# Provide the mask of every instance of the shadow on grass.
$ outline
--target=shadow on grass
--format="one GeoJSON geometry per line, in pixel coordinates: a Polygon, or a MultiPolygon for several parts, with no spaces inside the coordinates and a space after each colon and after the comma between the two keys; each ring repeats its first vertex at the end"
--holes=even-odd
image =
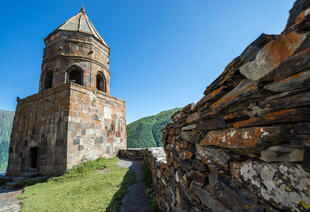
{"type": "Polygon", "coordinates": [[[143,174],[142,181],[143,181],[146,187],[146,195],[149,202],[149,207],[150,207],[149,211],[152,212],[160,212],[156,198],[156,193],[152,178],[152,173],[148,166],[147,166],[144,162],[142,166],[143,174]]]}
{"type": "Polygon", "coordinates": [[[29,186],[35,185],[35,184],[47,182],[51,177],[50,176],[48,177],[40,176],[42,177],[37,177],[28,179],[20,180],[14,187],[14,189],[21,189],[26,187],[29,186]]]}
{"type": "Polygon", "coordinates": [[[137,182],[135,173],[131,170],[129,169],[124,177],[120,187],[119,189],[114,195],[109,205],[106,210],[108,212],[118,212],[120,209],[121,203],[123,198],[127,192],[129,186],[130,186],[137,182]]]}

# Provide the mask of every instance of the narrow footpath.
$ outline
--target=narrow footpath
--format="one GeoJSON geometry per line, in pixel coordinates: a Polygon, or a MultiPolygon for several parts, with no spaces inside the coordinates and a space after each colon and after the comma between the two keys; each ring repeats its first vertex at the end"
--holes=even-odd
{"type": "Polygon", "coordinates": [[[7,211],[13,212],[17,212],[20,210],[21,206],[16,198],[16,197],[22,193],[22,189],[18,190],[8,189],[1,187],[0,188],[0,212],[9,212],[7,211]]]}
{"type": "MultiPolygon", "coordinates": [[[[149,207],[148,200],[146,196],[146,190],[145,186],[143,182],[139,182],[129,187],[127,192],[122,201],[120,212],[145,212],[149,211],[149,207]]],[[[118,163],[120,167],[128,168],[135,172],[138,181],[141,181],[143,176],[142,165],[140,161],[136,161],[126,160],[120,159],[118,163]]]]}

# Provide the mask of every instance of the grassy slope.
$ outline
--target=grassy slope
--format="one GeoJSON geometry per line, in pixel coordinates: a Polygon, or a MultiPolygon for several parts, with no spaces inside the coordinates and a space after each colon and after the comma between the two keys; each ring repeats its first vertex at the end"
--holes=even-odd
{"type": "Polygon", "coordinates": [[[14,115],[14,112],[10,111],[6,111],[0,110],[0,172],[1,172],[5,171],[7,167],[8,153],[10,138],[12,127],[14,115]]]}
{"type": "Polygon", "coordinates": [[[167,123],[171,121],[170,116],[175,112],[181,108],[176,108],[171,110],[163,111],[156,115],[143,118],[136,121],[127,125],[127,147],[130,148],[134,148],[155,147],[162,146],[162,136],[161,129],[164,128],[167,123]]]}
{"type": "Polygon", "coordinates": [[[118,211],[122,198],[131,184],[135,183],[135,176],[134,172],[116,165],[117,157],[112,159],[99,159],[95,161],[89,161],[72,169],[66,174],[62,176],[49,179],[48,182],[36,184],[32,186],[26,187],[24,193],[18,197],[22,202],[22,211],[94,211],[118,211]],[[106,170],[103,173],[102,169],[106,170]]]}

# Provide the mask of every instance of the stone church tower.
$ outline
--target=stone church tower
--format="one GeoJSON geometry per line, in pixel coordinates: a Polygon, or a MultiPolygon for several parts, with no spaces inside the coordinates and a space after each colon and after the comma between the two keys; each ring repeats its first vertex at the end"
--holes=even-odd
{"type": "Polygon", "coordinates": [[[83,161],[96,159],[100,157],[111,157],[116,155],[119,149],[126,149],[126,121],[125,102],[110,96],[110,77],[109,62],[110,48],[97,31],[82,8],[80,12],[68,20],[45,38],[45,45],[38,93],[23,99],[18,99],[11,138],[7,175],[19,175],[26,172],[34,172],[44,175],[56,175],[62,173],[83,161]]]}

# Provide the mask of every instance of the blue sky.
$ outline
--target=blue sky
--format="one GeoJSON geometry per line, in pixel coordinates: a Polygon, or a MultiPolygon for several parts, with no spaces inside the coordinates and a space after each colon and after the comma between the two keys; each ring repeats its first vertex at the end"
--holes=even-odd
{"type": "Polygon", "coordinates": [[[184,106],[201,98],[204,90],[223,70],[228,63],[237,56],[253,41],[262,33],[278,34],[284,29],[289,11],[293,4],[292,0],[265,0],[255,1],[243,0],[225,1],[195,0],[83,0],[23,1],[3,0],[1,5],[2,9],[2,18],[0,32],[0,109],[9,110],[15,110],[17,95],[21,98],[37,93],[44,45],[43,40],[46,36],[66,20],[79,12],[82,3],[84,3],[86,12],[91,21],[104,39],[111,47],[110,65],[111,75],[111,95],[126,101],[127,121],[131,122],[139,118],[155,114],[163,110],[184,106]]]}

